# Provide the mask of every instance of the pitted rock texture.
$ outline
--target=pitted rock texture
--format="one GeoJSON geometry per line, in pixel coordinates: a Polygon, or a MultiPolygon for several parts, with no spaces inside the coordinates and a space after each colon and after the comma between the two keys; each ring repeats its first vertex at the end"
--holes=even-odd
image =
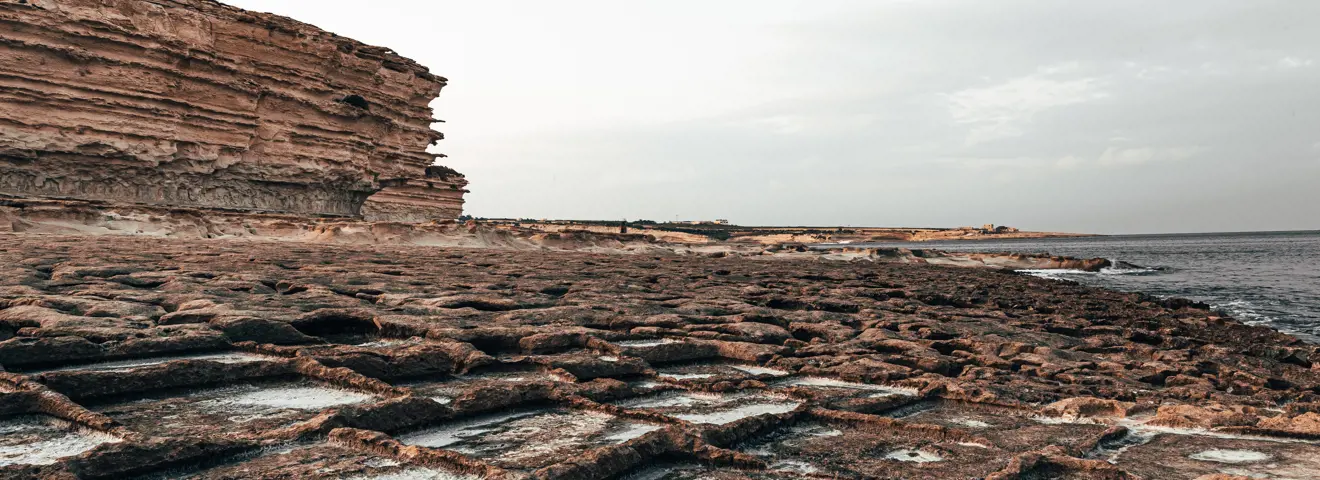
{"type": "Polygon", "coordinates": [[[530,251],[0,234],[0,458],[0,478],[450,478],[627,479],[877,478],[1094,479],[1319,478],[1320,352],[1297,339],[1178,302],[983,269],[916,264],[683,255],[530,251]]]}
{"type": "MultiPolygon", "coordinates": [[[[388,49],[365,45],[284,17],[245,11],[208,0],[4,0],[0,2],[0,193],[146,204],[357,216],[366,198],[384,187],[422,179],[436,156],[425,149],[443,136],[430,128],[432,115],[429,105],[447,81],[388,49]]],[[[435,214],[453,219],[461,207],[462,177],[428,180],[439,193],[435,214]]]]}

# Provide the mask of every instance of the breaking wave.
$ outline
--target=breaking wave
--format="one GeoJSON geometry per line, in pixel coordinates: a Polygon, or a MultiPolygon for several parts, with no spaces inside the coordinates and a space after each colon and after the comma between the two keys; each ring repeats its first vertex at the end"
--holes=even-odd
{"type": "Polygon", "coordinates": [[[1058,280],[1066,279],[1070,276],[1101,276],[1124,275],[1136,275],[1140,276],[1151,275],[1157,275],[1172,272],[1169,267],[1145,267],[1121,261],[1111,260],[1113,266],[1102,268],[1099,272],[1094,272],[1077,269],[1029,269],[1017,270],[1021,273],[1042,278],[1058,280]]]}

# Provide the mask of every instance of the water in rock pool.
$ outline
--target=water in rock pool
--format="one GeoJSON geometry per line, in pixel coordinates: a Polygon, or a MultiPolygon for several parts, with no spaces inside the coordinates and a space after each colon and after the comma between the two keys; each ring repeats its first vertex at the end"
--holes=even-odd
{"type": "Polygon", "coordinates": [[[1124,291],[1138,291],[1164,297],[1181,297],[1205,302],[1246,323],[1266,325],[1320,344],[1320,231],[1303,232],[1274,232],[1164,235],[1131,235],[1081,238],[855,244],[849,247],[874,246],[935,249],[962,252],[1004,252],[1043,253],[1086,258],[1103,257],[1115,262],[1116,266],[1096,273],[1066,270],[1027,271],[1038,276],[1073,280],[1084,284],[1124,291]]]}

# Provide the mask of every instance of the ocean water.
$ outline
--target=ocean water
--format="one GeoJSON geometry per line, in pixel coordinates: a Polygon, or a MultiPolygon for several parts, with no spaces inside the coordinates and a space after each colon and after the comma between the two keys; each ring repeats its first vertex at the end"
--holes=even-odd
{"type": "Polygon", "coordinates": [[[937,249],[951,251],[1044,253],[1085,258],[1103,257],[1115,262],[1117,266],[1097,273],[1063,270],[1028,271],[1027,273],[1048,278],[1067,279],[1090,285],[1125,291],[1138,291],[1164,297],[1181,297],[1202,301],[1246,323],[1268,326],[1320,344],[1320,231],[1304,232],[1271,232],[1161,235],[1135,235],[1058,239],[1043,239],[856,244],[848,246],[875,246],[937,249]]]}

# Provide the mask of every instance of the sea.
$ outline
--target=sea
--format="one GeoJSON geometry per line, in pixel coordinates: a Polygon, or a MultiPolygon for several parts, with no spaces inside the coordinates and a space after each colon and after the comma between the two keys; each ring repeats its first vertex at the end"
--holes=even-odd
{"type": "Polygon", "coordinates": [[[863,243],[846,245],[852,247],[895,247],[934,249],[958,252],[998,252],[1045,253],[1082,258],[1106,257],[1116,265],[1096,273],[1073,270],[1026,270],[1022,272],[1046,278],[1072,280],[1083,284],[1123,291],[1143,292],[1162,297],[1180,297],[1201,301],[1245,323],[1268,326],[1312,343],[1320,343],[1320,231],[1137,235],[1042,239],[969,240],[908,243],[901,242],[863,243]]]}

